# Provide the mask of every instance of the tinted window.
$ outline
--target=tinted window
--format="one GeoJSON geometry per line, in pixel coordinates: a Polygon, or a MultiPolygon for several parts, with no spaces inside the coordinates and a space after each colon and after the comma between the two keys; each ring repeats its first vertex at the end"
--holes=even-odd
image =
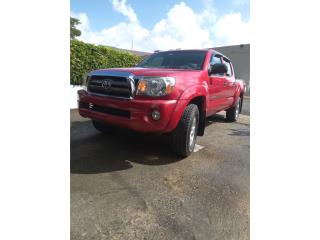
{"type": "Polygon", "coordinates": [[[151,58],[148,64],[153,66],[156,67],[161,67],[163,62],[164,58],[160,56],[161,57],[151,58]]]}
{"type": "Polygon", "coordinates": [[[202,69],[203,63],[205,59],[207,52],[205,51],[167,51],[169,52],[164,52],[156,53],[147,58],[141,62],[138,66],[138,67],[149,68],[163,68],[184,69],[193,69],[198,70],[202,69]]]}
{"type": "MultiPolygon", "coordinates": [[[[212,55],[211,57],[210,64],[222,63],[221,57],[220,57],[216,55],[212,55]]],[[[215,74],[218,75],[222,76],[225,74],[215,74]]]]}

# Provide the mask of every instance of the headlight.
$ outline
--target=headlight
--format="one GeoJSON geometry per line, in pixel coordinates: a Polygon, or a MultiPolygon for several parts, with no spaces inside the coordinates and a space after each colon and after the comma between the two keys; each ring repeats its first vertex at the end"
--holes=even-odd
{"type": "Polygon", "coordinates": [[[136,95],[157,96],[164,96],[170,94],[173,90],[175,83],[175,78],[171,77],[143,77],[139,80],[136,95]]]}

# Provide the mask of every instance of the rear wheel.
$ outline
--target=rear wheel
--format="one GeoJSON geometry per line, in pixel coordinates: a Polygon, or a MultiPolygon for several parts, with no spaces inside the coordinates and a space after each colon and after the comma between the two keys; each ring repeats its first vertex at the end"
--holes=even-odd
{"type": "Polygon", "coordinates": [[[193,152],[196,141],[197,134],[198,130],[199,118],[199,111],[197,105],[193,104],[189,104],[186,108],[183,114],[177,127],[171,134],[171,146],[174,152],[178,155],[183,157],[187,157],[188,156],[193,152]]]}
{"type": "Polygon", "coordinates": [[[235,106],[231,108],[226,111],[226,117],[227,121],[232,122],[234,122],[238,120],[240,112],[241,102],[241,98],[239,97],[235,106]]]}
{"type": "Polygon", "coordinates": [[[103,133],[111,133],[115,131],[115,127],[101,122],[94,120],[92,120],[92,123],[96,130],[97,130],[103,133]]]}

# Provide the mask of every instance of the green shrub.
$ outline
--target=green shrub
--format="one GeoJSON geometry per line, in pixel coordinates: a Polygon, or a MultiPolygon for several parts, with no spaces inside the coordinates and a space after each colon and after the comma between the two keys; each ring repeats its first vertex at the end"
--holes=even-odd
{"type": "Polygon", "coordinates": [[[142,60],[142,57],[134,55],[129,52],[117,50],[110,47],[102,46],[101,45],[97,46],[92,44],[85,43],[81,41],[77,40],[71,40],[71,44],[70,49],[71,53],[70,60],[70,83],[74,85],[80,85],[85,74],[93,70],[106,68],[127,67],[131,67],[138,63],[142,60]]]}

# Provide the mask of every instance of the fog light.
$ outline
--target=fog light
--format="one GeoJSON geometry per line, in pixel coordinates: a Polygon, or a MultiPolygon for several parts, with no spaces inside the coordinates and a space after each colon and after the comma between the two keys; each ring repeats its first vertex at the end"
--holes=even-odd
{"type": "Polygon", "coordinates": [[[161,115],[159,111],[157,110],[153,110],[151,115],[153,120],[159,120],[161,115]]]}

